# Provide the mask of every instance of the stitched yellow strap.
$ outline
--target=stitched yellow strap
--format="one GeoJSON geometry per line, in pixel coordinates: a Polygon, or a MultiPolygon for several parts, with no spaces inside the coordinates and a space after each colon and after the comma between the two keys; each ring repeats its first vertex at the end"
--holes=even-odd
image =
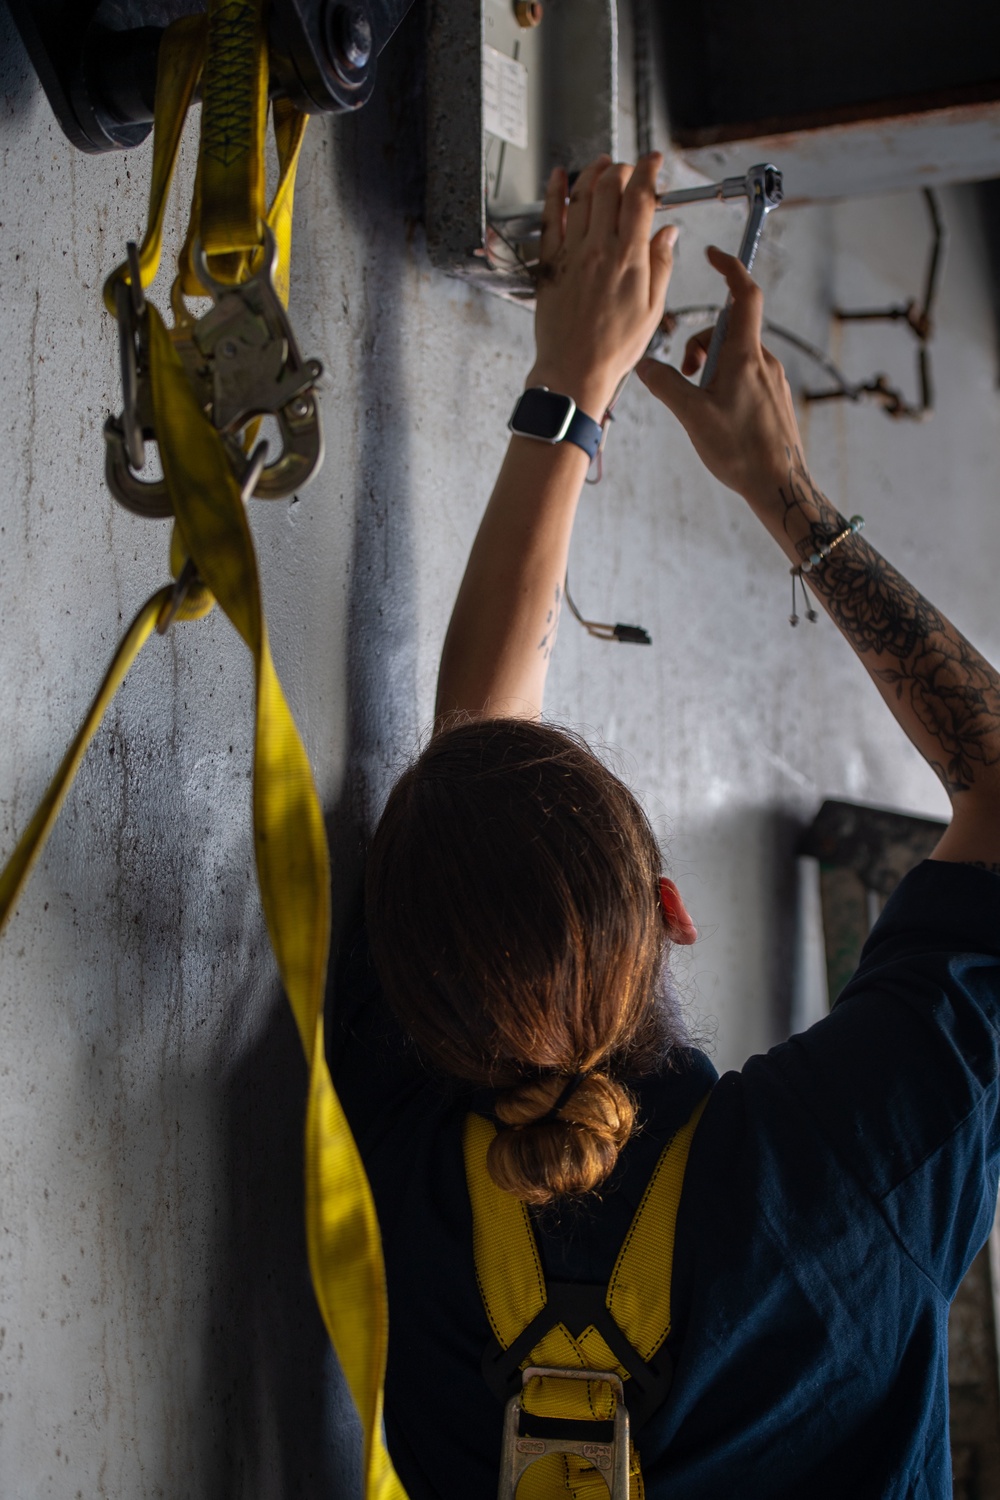
{"type": "MultiPolygon", "coordinates": [[[[146,233],[139,249],[142,288],[151,286],[160,264],[164,216],[187,111],[205,64],[207,35],[206,16],[184,17],[167,27],[160,45],[155,98],[156,118],[146,233]]],[[[273,105],[273,127],[278,159],[278,183],[266,218],[276,237],[279,254],[274,285],[286,307],[288,300],[295,176],[308,118],[284,99],[273,105]]],[[[186,239],[179,257],[178,292],[195,296],[204,292],[191,263],[194,241],[204,238],[201,221],[203,170],[200,156],[186,239]]],[[[123,262],[109,275],[104,288],[104,303],[111,314],[116,312],[114,288],[117,280],[128,280],[128,262],[123,262]]],[[[210,268],[220,281],[232,280],[231,266],[215,257],[210,268]]],[[[187,315],[175,295],[173,302],[175,314],[187,315]]],[[[239,261],[245,267],[248,257],[240,250],[239,261]]],[[[263,175],[259,210],[263,214],[263,175]]]]}
{"type": "Polygon", "coordinates": [[[237,252],[255,250],[262,241],[265,194],[264,138],[268,96],[268,60],[264,12],[260,0],[208,0],[208,40],[204,79],[199,160],[200,190],[200,229],[202,244],[217,280],[239,281],[247,263],[237,252]],[[228,279],[215,257],[228,261],[230,272],[228,279]]]}
{"type": "Polygon", "coordinates": [[[153,629],[161,608],[169,599],[173,589],[168,586],[156,593],[143,605],[122,640],[107,674],[92,702],[81,727],[66,753],[48,789],[0,875],[0,932],[4,926],[53,826],[88,746],[101,722],[107,707],[153,629]]]}
{"type": "MultiPolygon", "coordinates": [[[[496,1132],[493,1124],[473,1113],[466,1118],[463,1141],[467,1181],[473,1213],[473,1237],[477,1281],[491,1328],[502,1348],[508,1348],[546,1304],[544,1274],[526,1205],[495,1185],[486,1167],[487,1150],[496,1132]]],[[[617,1259],[605,1303],[643,1360],[650,1360],[669,1333],[672,1265],[677,1212],[691,1140],[707,1099],[707,1094],[684,1126],[676,1132],[661,1153],[617,1259]]],[[[523,1394],[523,1405],[532,1415],[606,1419],[613,1415],[614,1395],[604,1383],[533,1379],[523,1394]]],[[[597,1470],[571,1454],[541,1460],[526,1471],[519,1487],[518,1500],[549,1500],[559,1495],[606,1497],[608,1488],[597,1470]]],[[[549,1331],[521,1363],[563,1368],[607,1369],[629,1378],[593,1325],[576,1337],[561,1323],[549,1331]]],[[[630,1454],[630,1500],[643,1500],[643,1488],[639,1455],[633,1444],[630,1454]]]]}
{"type": "Polygon", "coordinates": [[[672,1271],[677,1214],[691,1141],[709,1096],[705,1095],[683,1128],[679,1129],[661,1153],[617,1259],[608,1288],[606,1305],[620,1328],[644,1361],[650,1361],[670,1332],[672,1271]]]}

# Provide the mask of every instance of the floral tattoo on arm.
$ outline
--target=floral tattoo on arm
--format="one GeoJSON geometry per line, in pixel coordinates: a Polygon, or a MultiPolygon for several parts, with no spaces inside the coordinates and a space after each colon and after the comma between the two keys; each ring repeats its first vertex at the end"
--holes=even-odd
{"type": "MultiPolygon", "coordinates": [[[[906,695],[917,718],[941,752],[929,762],[950,795],[973,787],[977,768],[1000,763],[1000,675],[942,615],[867,542],[855,534],[809,574],[809,586],[824,599],[835,622],[861,657],[878,658],[879,665],[865,662],[875,679],[893,686],[898,700],[906,695]]],[[[804,560],[844,530],[847,522],[811,480],[799,450],[789,456],[788,481],[780,490],[786,531],[807,531],[794,545],[804,560]]]]}

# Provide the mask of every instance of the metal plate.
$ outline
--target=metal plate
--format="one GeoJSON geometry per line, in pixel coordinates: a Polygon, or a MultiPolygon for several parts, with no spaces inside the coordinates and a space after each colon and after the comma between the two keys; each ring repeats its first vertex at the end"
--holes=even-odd
{"type": "MultiPolygon", "coordinates": [[[[537,219],[545,182],[554,164],[577,170],[602,150],[617,155],[617,14],[615,0],[545,0],[542,24],[526,30],[518,25],[512,0],[432,0],[428,58],[428,116],[429,132],[427,223],[430,257],[437,267],[522,301],[533,298],[532,276],[504,241],[519,242],[520,220],[537,219]],[[485,128],[496,113],[484,107],[484,58],[487,88],[494,90],[498,74],[507,74],[509,137],[516,137],[520,126],[524,146],[485,128]]],[[[530,250],[521,249],[521,260],[530,258],[530,250]]]]}

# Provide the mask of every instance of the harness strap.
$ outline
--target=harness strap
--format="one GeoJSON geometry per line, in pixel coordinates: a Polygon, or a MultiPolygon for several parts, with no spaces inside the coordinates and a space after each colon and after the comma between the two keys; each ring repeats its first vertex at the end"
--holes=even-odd
{"type": "Polygon", "coordinates": [[[248,269],[248,254],[261,245],[265,198],[265,167],[264,142],[268,103],[268,56],[264,7],[255,0],[208,0],[208,48],[205,68],[198,173],[200,192],[197,215],[202,243],[213,276],[219,281],[237,283],[248,269]]]}
{"type": "MultiPolygon", "coordinates": [[[[484,1358],[484,1374],[491,1362],[503,1380],[508,1359],[496,1359],[497,1349],[517,1356],[516,1370],[534,1366],[613,1371],[625,1381],[637,1374],[635,1360],[647,1367],[668,1336],[671,1324],[671,1281],[676,1220],[690,1144],[709,1095],[705,1096],[661,1153],[619,1253],[604,1298],[604,1313],[580,1328],[578,1308],[585,1307],[587,1289],[552,1285],[552,1304],[526,1204],[493,1183],[486,1166],[487,1151],[497,1131],[491,1122],[473,1113],[466,1118],[463,1141],[467,1181],[472,1209],[474,1258],[480,1294],[496,1342],[484,1358]],[[624,1359],[623,1339],[631,1348],[632,1359],[624,1359]]],[[[606,1382],[531,1379],[523,1394],[523,1409],[534,1416],[608,1422],[614,1414],[615,1397],[606,1382]]],[[[565,1454],[536,1463],[524,1475],[518,1491],[519,1500],[549,1500],[556,1495],[607,1497],[606,1483],[597,1470],[575,1455],[565,1454]]],[[[630,1500],[644,1500],[639,1453],[633,1445],[630,1455],[630,1500]]],[[[651,1383],[660,1382],[662,1371],[652,1370],[651,1383]]]]}
{"type": "Polygon", "coordinates": [[[673,1366],[668,1350],[661,1346],[654,1362],[643,1360],[606,1307],[604,1286],[552,1282],[547,1282],[547,1303],[505,1351],[494,1337],[483,1354],[482,1368],[484,1378],[498,1400],[504,1403],[521,1390],[520,1372],[543,1335],[554,1325],[561,1323],[568,1329],[587,1329],[592,1325],[616,1358],[619,1367],[631,1376],[626,1399],[632,1424],[637,1429],[666,1398],[672,1382],[673,1366]]]}

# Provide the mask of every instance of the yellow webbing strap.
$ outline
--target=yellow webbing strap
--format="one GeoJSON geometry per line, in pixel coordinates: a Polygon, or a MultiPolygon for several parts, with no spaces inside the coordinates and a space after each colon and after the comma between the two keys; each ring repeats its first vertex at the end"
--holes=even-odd
{"type": "Polygon", "coordinates": [[[254,829],[259,886],[268,930],[310,1069],[306,1132],[306,1225],[310,1264],[319,1305],[359,1411],[366,1436],[367,1495],[373,1500],[402,1500],[404,1492],[393,1470],[381,1436],[382,1385],[388,1333],[384,1271],[377,1218],[364,1168],[329,1075],[323,1047],[323,998],[329,938],[329,865],[324,823],[309,764],[271,660],[253,544],[242,499],[218,433],[202,412],[165,326],[153,306],[149,311],[154,410],[161,457],[181,538],[200,575],[255,657],[257,695],[254,784],[254,829]]]}
{"type": "MultiPolygon", "coordinates": [[[[155,98],[155,128],[146,233],[138,250],[142,285],[146,290],[156,278],[161,256],[164,216],[187,112],[204,66],[207,36],[205,16],[182,17],[167,28],[160,45],[155,98]]],[[[286,307],[288,301],[295,177],[308,118],[285,99],[273,104],[272,117],[278,160],[278,183],[266,218],[276,237],[279,255],[274,285],[286,307]]],[[[171,306],[179,321],[189,317],[177,294],[198,295],[204,292],[190,261],[195,240],[202,237],[202,156],[201,150],[185,243],[179,257],[179,278],[171,306]]],[[[116,309],[114,287],[119,280],[128,279],[128,262],[124,261],[111,273],[104,286],[104,304],[114,316],[116,309]]],[[[209,267],[221,282],[233,279],[216,256],[209,267]]],[[[259,180],[259,212],[264,213],[264,183],[262,174],[259,180]]],[[[258,193],[256,176],[251,188],[258,193]]]]}
{"type": "Polygon", "coordinates": [[[649,1362],[670,1333],[672,1272],[677,1215],[691,1142],[709,1096],[704,1096],[685,1125],[676,1132],[660,1155],[616,1261],[608,1287],[606,1304],[619,1327],[644,1361],[649,1362]]]}
{"type": "MultiPolygon", "coordinates": [[[[495,1185],[485,1163],[496,1128],[481,1116],[469,1114],[464,1129],[465,1168],[473,1215],[474,1253],[478,1286],[492,1331],[501,1347],[507,1349],[547,1304],[544,1275],[526,1204],[495,1185]]],[[[708,1098],[708,1094],[663,1149],[618,1256],[605,1299],[610,1312],[643,1361],[651,1359],[670,1331],[672,1264],[677,1213],[691,1140],[708,1098]]],[[[605,1383],[533,1379],[523,1393],[523,1407],[534,1415],[606,1420],[614,1414],[614,1395],[605,1383]]],[[[625,1380],[630,1378],[593,1325],[575,1338],[562,1322],[546,1334],[521,1364],[565,1368],[613,1370],[625,1380]]],[[[558,1494],[607,1498],[606,1482],[594,1467],[570,1454],[541,1460],[527,1470],[519,1485],[518,1500],[550,1500],[558,1494]]],[[[643,1500],[643,1488],[639,1456],[633,1445],[630,1455],[630,1500],[643,1500]]]]}
{"type": "Polygon", "coordinates": [[[0,874],[0,931],[3,926],[46,841],[88,746],[102,720],[107,707],[154,627],[161,609],[171,596],[172,587],[168,585],[144,604],[121,641],[110,668],[91,704],[81,727],[66,753],[46,793],[0,874]]]}
{"type": "Polygon", "coordinates": [[[261,243],[265,193],[264,141],[268,101],[268,56],[263,6],[253,0],[208,0],[208,48],[204,76],[199,161],[200,197],[198,218],[203,250],[212,262],[215,256],[229,262],[228,278],[217,263],[211,267],[218,280],[240,281],[246,265],[246,252],[255,251],[261,243]]]}
{"type": "MultiPolygon", "coordinates": [[[[148,306],[154,428],[176,519],[170,559],[175,576],[190,556],[202,581],[188,594],[175,617],[197,619],[218,601],[253,654],[257,684],[253,806],[256,862],[266,924],[310,1069],[305,1138],[306,1231],[310,1265],[319,1306],[362,1421],[366,1500],[407,1500],[386,1451],[382,1434],[382,1394],[388,1333],[384,1267],[375,1209],[364,1168],[329,1075],[323,1046],[323,1002],[329,940],[329,861],[323,818],[306,754],[278,680],[269,650],[254,549],[244,505],[220,436],[201,409],[167,329],[155,307],[148,306]]],[[[130,626],[83,724],[0,878],[0,931],[11,913],[88,746],[112,697],[174,594],[170,586],[152,595],[130,626]]],[[[149,224],[139,260],[144,287],[152,280],[159,262],[163,214],[185,113],[204,61],[205,33],[202,17],[174,23],[161,43],[149,224]]],[[[294,176],[306,120],[286,105],[274,115],[281,178],[270,215],[278,240],[285,297],[287,286],[294,176]]],[[[205,89],[229,88],[231,108],[259,99],[262,26],[260,4],[213,4],[212,12],[254,12],[254,46],[229,49],[255,75],[250,79],[213,67],[210,36],[205,89]]],[[[232,240],[217,228],[214,255],[246,264],[260,236],[250,241],[244,232],[252,214],[237,215],[231,202],[232,240]]],[[[253,135],[261,172],[243,172],[241,192],[263,203],[263,139],[253,135]]],[[[113,308],[117,269],[105,287],[105,301],[113,308]]],[[[211,173],[200,171],[200,184],[209,185],[211,173]]]]}
{"type": "MultiPolygon", "coordinates": [[[[202,71],[207,33],[205,15],[182,17],[165,30],[159,46],[154,106],[155,122],[146,232],[139,249],[142,288],[150,287],[156,276],[161,258],[164,215],[186,117],[202,71]]],[[[104,305],[113,316],[116,311],[114,289],[116,281],[127,278],[128,264],[124,261],[105,282],[104,305]]]]}

